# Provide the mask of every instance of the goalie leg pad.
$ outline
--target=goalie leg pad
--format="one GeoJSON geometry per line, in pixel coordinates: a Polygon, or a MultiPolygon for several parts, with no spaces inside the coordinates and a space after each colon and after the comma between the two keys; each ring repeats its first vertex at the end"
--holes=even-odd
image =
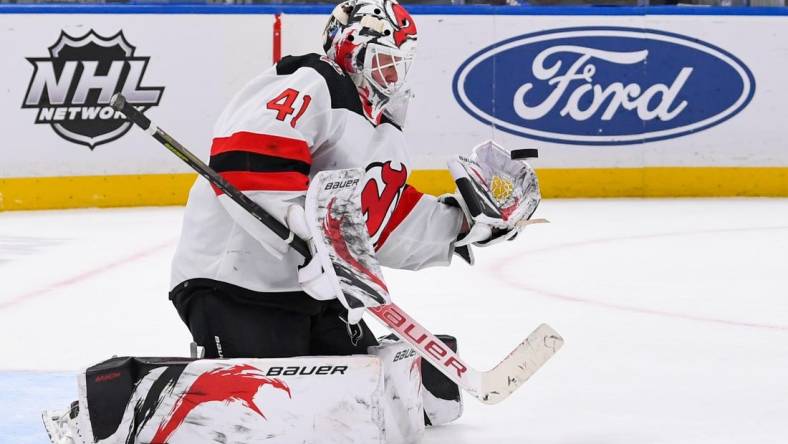
{"type": "MultiPolygon", "coordinates": [[[[463,403],[460,389],[457,385],[425,360],[422,359],[422,380],[424,389],[422,393],[424,408],[425,424],[432,426],[446,424],[459,418],[463,411],[463,403]]],[[[448,335],[435,335],[453,351],[457,352],[457,341],[455,337],[448,335]]]]}
{"type": "Polygon", "coordinates": [[[377,339],[380,345],[369,348],[369,352],[380,358],[384,371],[384,390],[382,405],[384,411],[386,428],[385,433],[387,444],[402,444],[419,442],[424,432],[425,428],[422,397],[421,368],[422,359],[408,343],[400,340],[393,334],[377,339]]]}
{"type": "Polygon", "coordinates": [[[256,442],[263,439],[271,443],[385,443],[385,419],[381,404],[383,396],[383,372],[380,358],[367,355],[266,359],[195,360],[180,358],[116,358],[88,369],[80,377],[79,413],[76,418],[82,433],[80,444],[117,443],[145,443],[196,444],[218,442],[256,442]]]}

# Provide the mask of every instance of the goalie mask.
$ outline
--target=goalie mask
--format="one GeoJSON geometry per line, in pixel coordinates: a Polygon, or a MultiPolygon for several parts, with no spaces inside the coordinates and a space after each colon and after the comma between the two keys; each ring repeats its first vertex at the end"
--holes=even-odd
{"type": "Polygon", "coordinates": [[[417,31],[414,21],[405,9],[394,0],[348,0],[335,7],[323,33],[323,47],[328,57],[334,61],[350,76],[357,88],[361,99],[365,114],[375,123],[379,122],[382,112],[390,101],[398,101],[402,96],[407,98],[410,94],[403,86],[414,56],[417,38],[417,31]]]}

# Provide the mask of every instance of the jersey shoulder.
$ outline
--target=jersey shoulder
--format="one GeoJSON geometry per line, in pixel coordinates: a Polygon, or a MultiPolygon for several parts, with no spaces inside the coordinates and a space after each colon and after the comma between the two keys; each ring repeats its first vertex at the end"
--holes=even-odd
{"type": "Polygon", "coordinates": [[[326,57],[314,53],[300,56],[287,56],[281,59],[276,65],[276,75],[291,75],[302,68],[308,68],[315,71],[324,80],[330,95],[331,107],[337,109],[342,108],[363,115],[361,102],[354,84],[350,78],[332,61],[326,57]]]}
{"type": "MultiPolygon", "coordinates": [[[[323,55],[312,53],[307,55],[297,56],[287,56],[281,59],[276,65],[276,75],[292,75],[301,68],[310,68],[323,78],[330,94],[331,108],[336,109],[345,109],[364,117],[361,101],[355,85],[348,75],[332,60],[323,55]]],[[[380,123],[389,124],[401,131],[401,127],[384,115],[380,123]]]]}

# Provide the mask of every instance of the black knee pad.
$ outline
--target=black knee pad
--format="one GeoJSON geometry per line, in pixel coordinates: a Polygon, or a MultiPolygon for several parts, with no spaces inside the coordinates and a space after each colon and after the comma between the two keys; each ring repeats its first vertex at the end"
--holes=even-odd
{"type": "MultiPolygon", "coordinates": [[[[457,384],[452,381],[428,362],[422,358],[422,383],[424,388],[423,397],[425,416],[425,424],[430,425],[436,425],[445,424],[455,420],[461,416],[463,408],[461,393],[457,384]]],[[[457,341],[455,337],[448,335],[435,335],[453,351],[457,352],[457,341]]]]}
{"type": "Polygon", "coordinates": [[[92,433],[96,440],[105,439],[114,433],[120,424],[130,399],[137,383],[151,371],[161,367],[167,367],[172,376],[172,381],[176,380],[187,364],[194,360],[189,358],[116,357],[88,368],[85,373],[85,400],[88,408],[92,433]]]}

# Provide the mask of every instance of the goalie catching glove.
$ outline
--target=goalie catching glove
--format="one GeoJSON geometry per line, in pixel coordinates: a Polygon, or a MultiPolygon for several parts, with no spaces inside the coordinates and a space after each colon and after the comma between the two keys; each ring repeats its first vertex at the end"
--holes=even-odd
{"type": "Polygon", "coordinates": [[[440,197],[441,201],[448,205],[459,207],[464,213],[468,227],[459,237],[455,245],[457,252],[470,263],[474,262],[469,248],[471,244],[478,246],[487,246],[506,240],[512,240],[526,224],[535,211],[541,199],[538,183],[535,172],[529,164],[521,160],[512,160],[509,153],[495,142],[487,141],[475,147],[470,157],[466,158],[461,156],[448,162],[448,168],[457,185],[457,192],[440,197]]]}

